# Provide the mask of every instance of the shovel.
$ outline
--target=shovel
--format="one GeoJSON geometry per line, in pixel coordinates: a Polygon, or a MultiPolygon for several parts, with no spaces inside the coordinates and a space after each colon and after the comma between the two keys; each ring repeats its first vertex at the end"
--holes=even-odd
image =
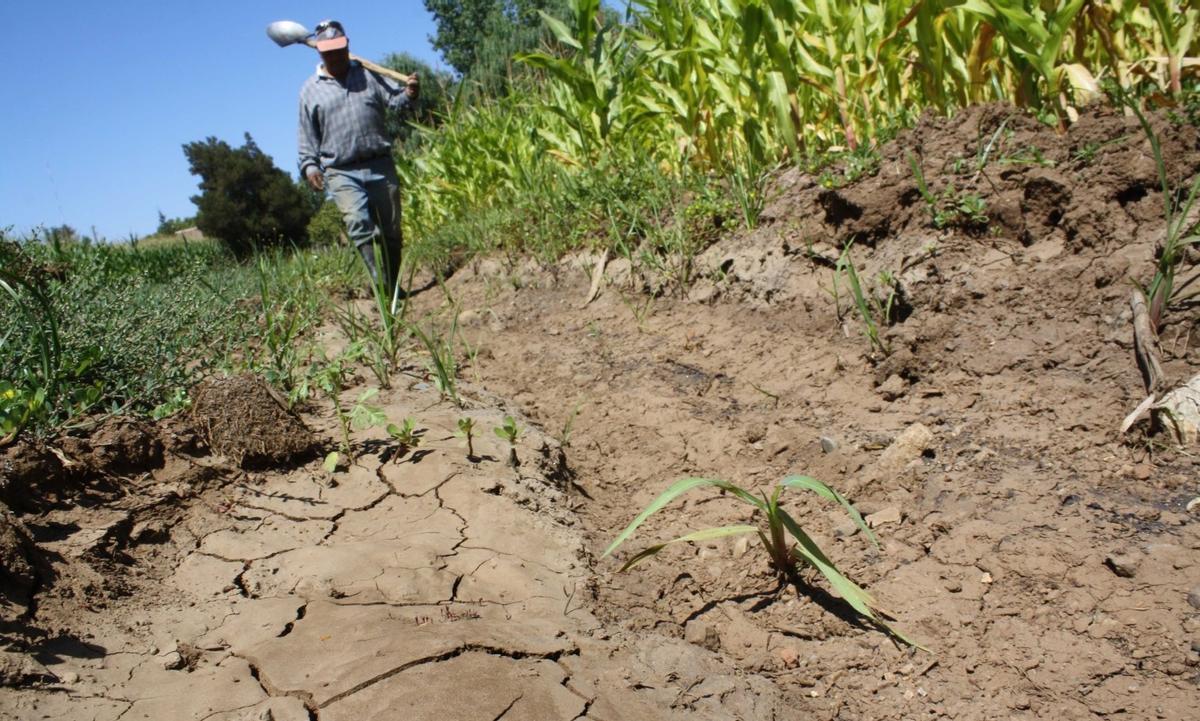
{"type": "MultiPolygon", "coordinates": [[[[315,48],[316,42],[311,32],[301,24],[285,20],[273,22],[267,26],[267,34],[275,43],[281,47],[299,43],[315,48]]],[[[403,84],[408,82],[410,77],[352,54],[349,59],[359,62],[364,68],[376,73],[393,79],[403,84]]]]}

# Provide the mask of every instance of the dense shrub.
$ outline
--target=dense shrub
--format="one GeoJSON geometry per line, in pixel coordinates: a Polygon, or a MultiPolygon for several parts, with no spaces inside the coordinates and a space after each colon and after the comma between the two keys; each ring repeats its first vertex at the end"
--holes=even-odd
{"type": "Polygon", "coordinates": [[[201,195],[191,197],[198,209],[196,225],[207,236],[219,238],[237,255],[245,256],[257,247],[304,242],[307,225],[319,206],[310,194],[286,173],[275,166],[271,158],[262,152],[247,132],[243,147],[236,148],[214,137],[183,145],[192,174],[200,176],[201,195]]]}

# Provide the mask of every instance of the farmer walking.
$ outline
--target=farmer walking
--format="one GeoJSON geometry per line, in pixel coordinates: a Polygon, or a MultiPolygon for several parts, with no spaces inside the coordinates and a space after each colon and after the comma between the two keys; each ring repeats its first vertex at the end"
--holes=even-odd
{"type": "Polygon", "coordinates": [[[350,58],[348,37],[339,21],[324,21],[317,26],[315,40],[322,62],[300,90],[299,141],[299,171],[313,190],[320,192],[328,190],[343,216],[349,237],[362,257],[373,282],[385,293],[385,297],[395,298],[402,248],[400,187],[391,153],[392,141],[385,131],[385,110],[401,110],[419,97],[419,78],[413,72],[404,87],[398,87],[350,58]]]}

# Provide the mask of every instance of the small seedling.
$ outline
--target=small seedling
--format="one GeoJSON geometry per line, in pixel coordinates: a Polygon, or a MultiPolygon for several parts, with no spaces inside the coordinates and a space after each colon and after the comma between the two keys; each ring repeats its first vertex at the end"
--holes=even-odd
{"type": "Polygon", "coordinates": [[[469,417],[464,417],[457,420],[457,429],[455,436],[465,439],[468,460],[472,460],[476,457],[473,449],[473,438],[475,426],[474,420],[469,417]]]}
{"type": "Polygon", "coordinates": [[[872,351],[877,350],[885,356],[890,355],[890,347],[880,334],[879,325],[888,323],[888,315],[890,311],[891,299],[888,300],[888,308],[885,312],[875,300],[864,291],[850,253],[854,242],[850,242],[845,248],[837,263],[834,273],[834,285],[835,303],[837,299],[836,290],[838,276],[843,275],[847,281],[855,307],[864,324],[864,333],[867,337],[872,351]]]}
{"type": "Polygon", "coordinates": [[[424,344],[430,355],[430,367],[433,377],[433,383],[443,398],[448,399],[457,406],[461,406],[461,402],[458,396],[456,383],[457,367],[452,342],[453,337],[457,329],[457,315],[454,324],[447,339],[444,339],[431,330],[432,336],[425,333],[415,324],[411,325],[412,332],[424,344]]]}
{"type": "Polygon", "coordinates": [[[399,426],[393,423],[389,423],[386,428],[388,435],[401,446],[400,455],[409,450],[418,446],[420,442],[420,437],[419,433],[416,429],[416,420],[410,417],[405,419],[399,426]]]}
{"type": "Polygon", "coordinates": [[[766,552],[769,563],[783,584],[803,585],[798,572],[802,567],[812,566],[824,576],[836,592],[858,613],[904,643],[917,645],[886,623],[878,605],[870,594],[841,573],[803,528],[779,504],[780,495],[787,488],[810,490],[823,498],[836,502],[844,508],[854,523],[874,545],[878,545],[876,538],[859,513],[846,499],[821,481],[807,476],[792,475],[780,481],[769,497],[764,493],[758,496],[730,482],[715,479],[689,478],[678,481],[652,501],[617,537],[601,556],[608,556],[627,540],[642,523],[673,500],[691,489],[703,486],[713,487],[752,507],[754,515],[763,517],[766,524],[721,526],[693,532],[644,549],[625,562],[620,571],[627,570],[652,557],[668,546],[677,543],[705,541],[738,535],[757,534],[766,552]],[[788,533],[796,540],[794,544],[788,537],[788,533]]]}
{"type": "Polygon", "coordinates": [[[515,448],[518,439],[521,433],[520,429],[512,416],[506,415],[503,420],[503,424],[493,429],[495,434],[502,439],[508,441],[510,448],[509,465],[515,468],[519,465],[515,448]]]}
{"type": "Polygon", "coordinates": [[[351,427],[356,430],[364,430],[382,425],[387,422],[387,417],[381,408],[366,403],[378,394],[378,389],[372,388],[361,393],[357,399],[349,414],[351,427]]]}
{"type": "Polygon", "coordinates": [[[569,446],[574,423],[582,407],[583,403],[581,402],[576,404],[564,423],[560,432],[555,438],[563,449],[570,447],[569,446]]]}

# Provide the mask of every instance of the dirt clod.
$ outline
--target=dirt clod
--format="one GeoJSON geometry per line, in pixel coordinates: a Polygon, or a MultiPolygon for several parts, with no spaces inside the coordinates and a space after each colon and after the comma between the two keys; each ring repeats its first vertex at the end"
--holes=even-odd
{"type": "Polygon", "coordinates": [[[0,507],[0,624],[5,624],[18,620],[28,612],[38,579],[38,568],[43,565],[39,552],[24,525],[7,509],[0,507]]]}
{"type": "Polygon", "coordinates": [[[163,445],[151,426],[139,420],[121,417],[106,420],[91,432],[90,436],[79,443],[75,450],[78,459],[96,472],[121,475],[135,473],[161,467],[163,460],[163,445]]]}
{"type": "Polygon", "coordinates": [[[309,460],[318,445],[316,439],[307,426],[297,417],[265,382],[252,374],[225,378],[210,378],[193,390],[192,421],[204,436],[208,445],[214,453],[225,455],[244,468],[258,468],[288,466],[309,460]]]}

